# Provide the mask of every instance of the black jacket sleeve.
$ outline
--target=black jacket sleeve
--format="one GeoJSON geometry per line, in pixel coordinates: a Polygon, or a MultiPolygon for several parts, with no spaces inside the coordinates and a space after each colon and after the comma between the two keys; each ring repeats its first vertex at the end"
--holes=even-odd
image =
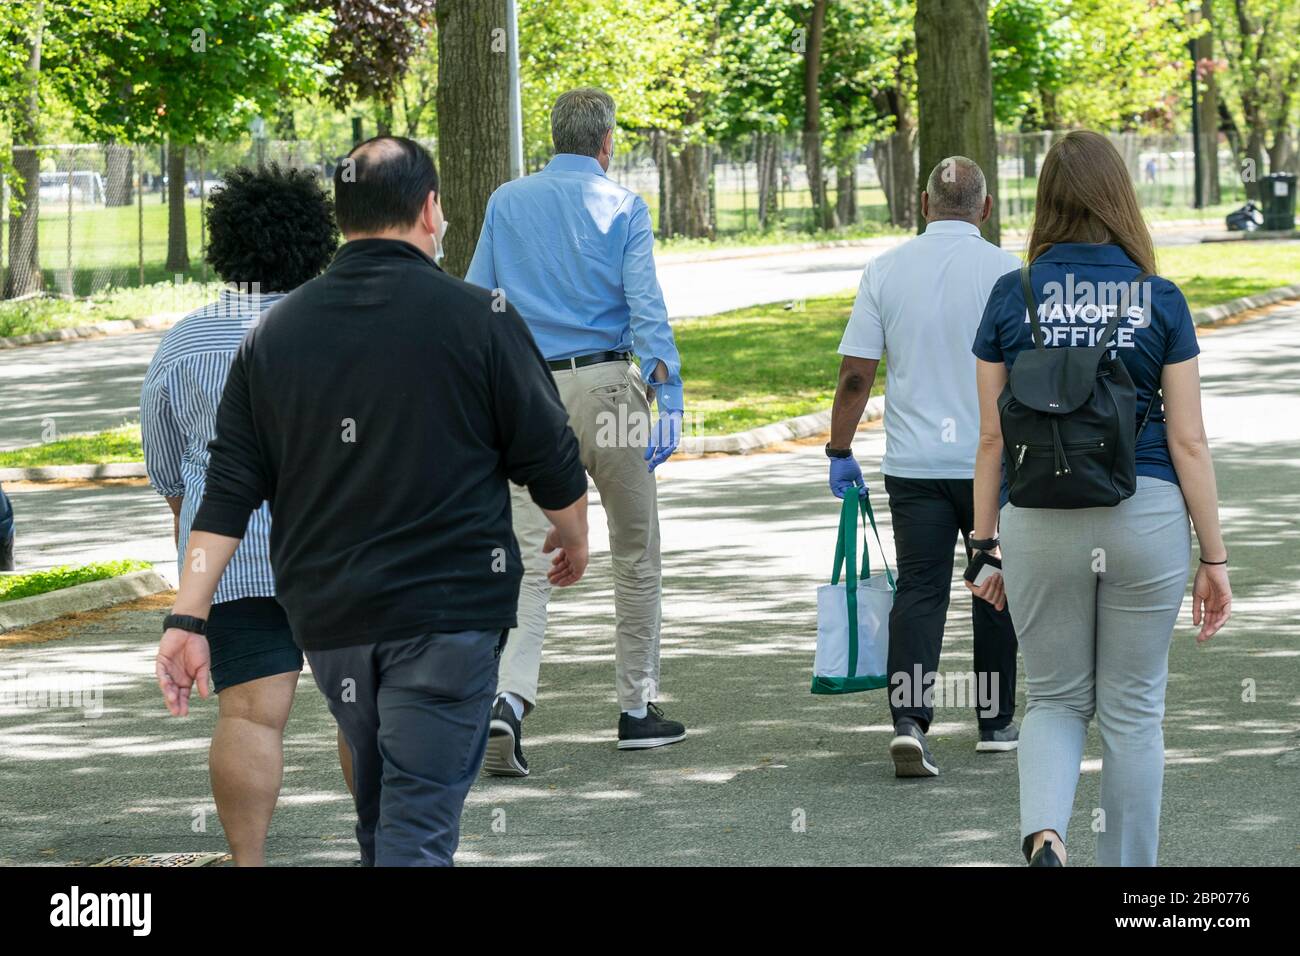
{"type": "Polygon", "coordinates": [[[251,514],[267,499],[268,483],[256,431],[254,412],[248,382],[248,367],[254,334],[250,333],[241,345],[232,364],[223,392],[216,419],[216,436],[209,444],[210,460],[203,499],[192,526],[193,530],[210,532],[230,537],[243,538],[251,514]]]}
{"type": "Polygon", "coordinates": [[[503,313],[490,313],[487,320],[493,328],[490,354],[494,418],[507,478],[527,487],[534,502],[543,509],[556,510],[566,507],[587,493],[587,476],[580,459],[577,439],[567,422],[568,417],[548,367],[524,322],[512,305],[503,313]]]}

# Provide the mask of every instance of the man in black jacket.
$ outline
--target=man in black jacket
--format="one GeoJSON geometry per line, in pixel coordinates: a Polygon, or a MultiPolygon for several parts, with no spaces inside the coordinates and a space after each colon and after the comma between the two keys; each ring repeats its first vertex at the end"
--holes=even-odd
{"type": "Polygon", "coordinates": [[[549,578],[559,587],[577,582],[587,566],[586,476],[555,385],[529,331],[512,307],[495,308],[491,294],[443,274],[434,260],[443,227],[436,170],[426,150],[409,140],[383,136],[356,146],[335,174],[336,216],[347,241],[326,272],[275,304],[248,334],[235,358],[219,408],[204,499],[193,525],[178,599],[166,622],[157,662],[158,680],[171,713],[185,715],[192,685],[207,697],[208,648],[202,632],[213,591],[253,512],[266,499],[273,513],[270,555],[279,599],[353,753],[359,840],[364,864],[447,865],[453,860],[463,801],[482,761],[500,651],[515,616],[522,566],[511,525],[508,480],[525,486],[554,526],[546,550],[555,552],[549,578]]]}

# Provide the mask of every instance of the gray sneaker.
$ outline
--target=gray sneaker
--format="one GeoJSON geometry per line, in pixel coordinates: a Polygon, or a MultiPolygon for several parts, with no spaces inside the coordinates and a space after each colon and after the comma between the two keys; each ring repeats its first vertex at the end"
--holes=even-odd
{"type": "Polygon", "coordinates": [[[1006,752],[1018,749],[1018,727],[1013,721],[1004,728],[994,731],[980,730],[980,739],[976,747],[977,752],[1006,752]]]}
{"type": "Polygon", "coordinates": [[[929,777],[938,776],[939,771],[929,750],[925,735],[914,719],[907,717],[899,718],[895,728],[896,734],[889,746],[890,755],[895,765],[896,777],[929,777]]]}

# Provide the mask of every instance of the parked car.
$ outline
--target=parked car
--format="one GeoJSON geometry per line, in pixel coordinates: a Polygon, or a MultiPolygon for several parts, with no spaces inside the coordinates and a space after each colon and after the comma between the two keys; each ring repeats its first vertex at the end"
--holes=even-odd
{"type": "Polygon", "coordinates": [[[92,171],[74,171],[70,172],[42,172],[39,176],[39,197],[42,202],[55,203],[67,203],[71,191],[71,201],[75,203],[104,203],[106,199],[105,187],[100,173],[92,171]]]}

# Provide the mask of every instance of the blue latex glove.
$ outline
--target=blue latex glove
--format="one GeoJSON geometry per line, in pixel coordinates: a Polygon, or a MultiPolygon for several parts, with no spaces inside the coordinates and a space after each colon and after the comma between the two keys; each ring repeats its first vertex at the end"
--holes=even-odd
{"type": "Polygon", "coordinates": [[[680,442],[684,414],[683,410],[660,407],[659,419],[652,428],[649,441],[644,456],[650,472],[669,458],[676,450],[680,442]]]}
{"type": "Polygon", "coordinates": [[[843,498],[848,488],[857,485],[859,497],[865,497],[868,492],[860,467],[853,456],[845,458],[830,458],[829,485],[832,494],[837,498],[843,498]]]}

